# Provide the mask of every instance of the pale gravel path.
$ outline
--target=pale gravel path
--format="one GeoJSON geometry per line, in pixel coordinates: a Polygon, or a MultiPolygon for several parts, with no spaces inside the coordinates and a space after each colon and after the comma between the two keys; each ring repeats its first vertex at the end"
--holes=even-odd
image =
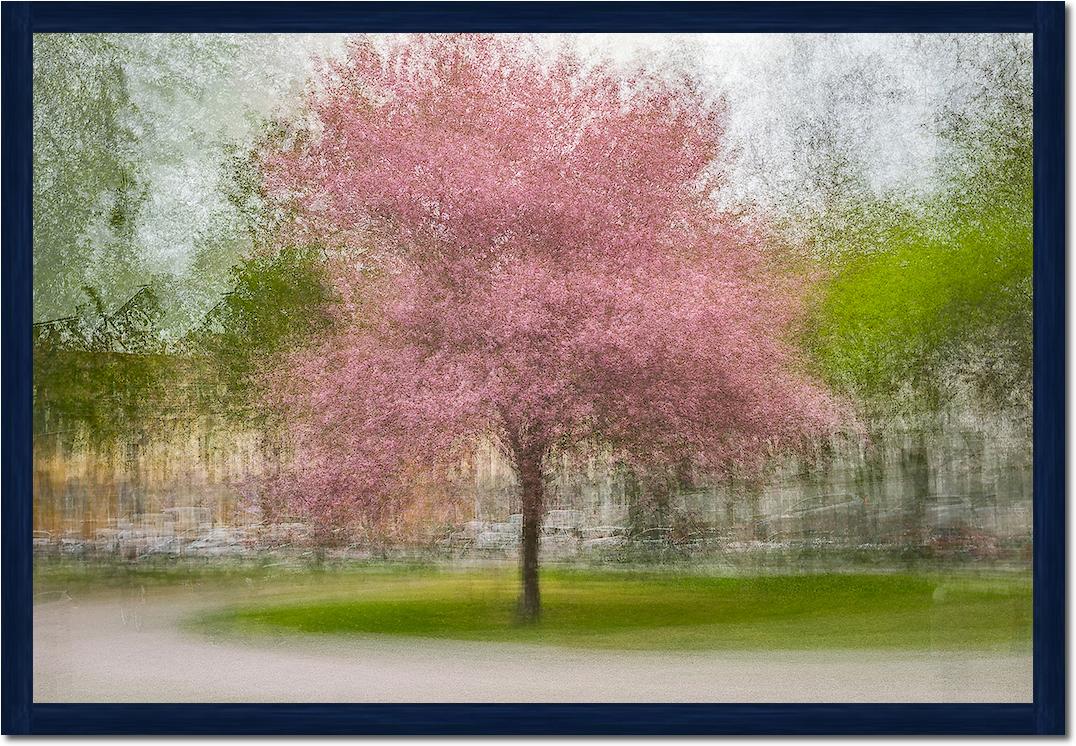
{"type": "Polygon", "coordinates": [[[372,636],[357,638],[320,638],[283,642],[265,639],[242,642],[203,637],[180,629],[181,618],[214,601],[187,592],[150,598],[122,596],[39,601],[34,608],[34,699],[38,702],[639,702],[943,702],[1031,702],[1031,653],[991,654],[860,652],[695,652],[688,654],[580,650],[524,645],[422,640],[372,636]]]}

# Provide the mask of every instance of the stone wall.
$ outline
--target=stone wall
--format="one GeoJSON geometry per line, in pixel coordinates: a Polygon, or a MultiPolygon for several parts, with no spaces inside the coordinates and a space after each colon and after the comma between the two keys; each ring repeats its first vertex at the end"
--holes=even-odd
{"type": "Polygon", "coordinates": [[[34,532],[92,540],[103,530],[125,527],[152,529],[167,526],[184,533],[220,526],[237,525],[251,520],[240,501],[238,486],[261,471],[263,461],[257,435],[228,428],[206,420],[199,420],[174,428],[168,437],[129,436],[118,442],[99,443],[82,431],[59,431],[37,434],[34,451],[34,532]]]}
{"type": "MultiPolygon", "coordinates": [[[[666,487],[668,494],[600,457],[575,464],[566,458],[558,459],[547,488],[547,507],[582,530],[606,527],[629,533],[651,532],[657,535],[678,523],[685,532],[717,532],[739,540],[781,541],[810,539],[864,543],[926,540],[940,530],[974,530],[999,537],[1031,537],[1031,441],[1029,428],[1022,417],[964,417],[890,428],[867,438],[839,436],[806,456],[783,459],[761,478],[682,476],[666,487]]],[[[519,511],[513,471],[494,449],[486,446],[478,455],[474,469],[475,521],[503,524],[519,511]]]]}
{"type": "MultiPolygon", "coordinates": [[[[981,417],[966,415],[915,424],[890,425],[867,439],[842,436],[820,446],[809,456],[784,459],[760,479],[729,475],[714,479],[688,474],[660,480],[638,475],[602,456],[574,461],[565,456],[554,458],[547,487],[547,530],[598,544],[616,537],[685,541],[704,538],[733,542],[822,542],[863,545],[928,541],[946,532],[976,533],[999,539],[1029,541],[1031,530],[1031,438],[1026,418],[1014,415],[981,417]]],[[[166,551],[216,535],[216,546],[254,546],[281,531],[263,526],[254,501],[239,496],[266,463],[260,436],[202,418],[171,429],[167,437],[130,437],[109,446],[93,442],[87,436],[61,429],[35,437],[34,492],[34,531],[39,542],[91,542],[100,548],[136,542],[138,551],[166,551]]],[[[463,510],[472,517],[448,536],[464,544],[510,547],[519,524],[518,492],[513,468],[488,443],[454,473],[454,493],[472,498],[463,510]]],[[[306,535],[304,527],[291,524],[290,541],[306,535]]]]}

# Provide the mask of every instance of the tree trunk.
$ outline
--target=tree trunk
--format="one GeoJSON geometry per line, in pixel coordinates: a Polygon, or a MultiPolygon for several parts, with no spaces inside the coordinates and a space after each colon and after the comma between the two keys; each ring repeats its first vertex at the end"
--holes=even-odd
{"type": "Polygon", "coordinates": [[[521,545],[521,570],[522,590],[519,603],[518,615],[521,622],[532,623],[538,620],[540,612],[539,579],[538,575],[539,559],[539,541],[544,503],[543,493],[542,456],[541,452],[536,450],[528,450],[518,455],[518,466],[521,480],[523,521],[521,545]]]}
{"type": "Polygon", "coordinates": [[[903,447],[901,460],[903,501],[903,528],[906,547],[912,558],[921,553],[928,538],[927,523],[927,505],[931,495],[929,455],[925,433],[919,430],[912,437],[912,445],[903,447]]]}

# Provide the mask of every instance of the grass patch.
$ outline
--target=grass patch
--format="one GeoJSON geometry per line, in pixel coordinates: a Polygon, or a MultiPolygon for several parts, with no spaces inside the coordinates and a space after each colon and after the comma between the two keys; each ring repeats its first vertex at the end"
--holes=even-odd
{"type": "Polygon", "coordinates": [[[542,576],[542,621],[535,626],[521,626],[513,620],[518,587],[515,574],[507,570],[454,571],[429,569],[407,573],[351,574],[203,616],[193,626],[204,631],[229,634],[322,635],[380,634],[426,638],[537,643],[576,647],[670,650],[845,649],[1026,649],[1031,640],[1031,582],[1026,576],[970,577],[953,575],[847,574],[718,577],[598,571],[548,570],[542,576]]]}
{"type": "Polygon", "coordinates": [[[188,589],[196,592],[226,590],[232,587],[249,588],[253,585],[273,592],[298,586],[305,588],[337,587],[348,588],[358,579],[366,580],[382,576],[395,577],[412,573],[430,573],[430,563],[360,561],[314,567],[309,561],[293,560],[289,561],[243,560],[213,558],[167,559],[134,563],[111,561],[52,560],[35,557],[33,571],[34,592],[38,595],[64,593],[81,595],[108,594],[117,591],[188,589]]]}

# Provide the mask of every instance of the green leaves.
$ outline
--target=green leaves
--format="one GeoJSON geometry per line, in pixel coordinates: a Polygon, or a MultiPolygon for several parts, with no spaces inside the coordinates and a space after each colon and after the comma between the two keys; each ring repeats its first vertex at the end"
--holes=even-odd
{"type": "Polygon", "coordinates": [[[173,391],[175,382],[187,376],[186,361],[165,355],[160,334],[161,309],[157,294],[151,286],[144,286],[111,312],[96,288],[87,285],[83,290],[89,302],[80,306],[75,316],[34,325],[34,424],[36,433],[50,435],[59,432],[73,432],[77,427],[97,447],[125,435],[143,434],[176,415],[177,398],[165,394],[173,391]]]}
{"type": "Polygon", "coordinates": [[[284,349],[331,325],[330,307],[335,298],[323,275],[324,254],[318,247],[288,247],[271,254],[252,254],[230,269],[234,287],[207,315],[200,326],[187,335],[186,346],[193,353],[207,355],[216,378],[224,387],[225,393],[217,404],[225,412],[242,417],[250,414],[259,385],[258,374],[262,367],[284,349]]]}
{"type": "Polygon", "coordinates": [[[127,51],[109,35],[43,34],[34,38],[34,316],[39,321],[68,315],[83,298],[83,286],[97,286],[111,300],[127,297],[146,281],[148,269],[135,235],[135,217],[147,196],[135,153],[140,115],[131,101],[129,80],[124,69],[127,51]]]}
{"type": "MultiPolygon", "coordinates": [[[[1019,239],[1004,216],[980,215],[974,222],[966,215],[951,238],[933,236],[925,226],[909,232],[908,238],[881,252],[853,258],[840,267],[822,289],[810,335],[811,345],[827,377],[840,387],[863,398],[877,400],[906,392],[936,404],[950,381],[941,380],[945,366],[965,354],[973,359],[956,361],[973,373],[976,353],[966,348],[989,343],[991,337],[1018,344],[1023,338],[1029,343],[1030,296],[1024,292],[1031,272],[1031,242],[1019,239]]],[[[1016,350],[1005,373],[1017,379],[1026,374],[1024,361],[1016,350]]]]}
{"type": "Polygon", "coordinates": [[[864,195],[839,237],[826,269],[828,275],[817,290],[806,340],[823,375],[874,413],[886,414],[943,407],[952,398],[968,394],[990,407],[1028,404],[1030,398],[1032,341],[1032,158],[1031,113],[1030,50],[1016,44],[1011,50],[988,61],[980,72],[980,89],[970,97],[979,108],[942,114],[948,187],[923,205],[899,207],[864,195]]]}
{"type": "Polygon", "coordinates": [[[961,380],[980,396],[995,402],[1030,391],[1032,241],[1030,188],[1014,195],[1011,179],[994,180],[983,173],[977,196],[961,190],[952,204],[890,232],[890,240],[882,250],[836,261],[817,296],[807,342],[827,379],[872,407],[903,408],[916,405],[937,406],[955,394],[961,380]],[[1003,193],[994,198],[994,183],[1003,193]]]}
{"type": "Polygon", "coordinates": [[[944,175],[942,187],[923,199],[893,194],[878,198],[863,190],[835,202],[835,208],[810,227],[812,254],[823,257],[825,277],[816,290],[806,341],[822,374],[872,414],[891,415],[938,410],[957,397],[994,409],[1007,406],[1027,407],[1030,399],[1032,340],[1032,113],[1030,45],[1016,39],[992,42],[989,54],[967,60],[968,83],[950,105],[936,115],[941,138],[935,161],[921,164],[944,175]]]}

